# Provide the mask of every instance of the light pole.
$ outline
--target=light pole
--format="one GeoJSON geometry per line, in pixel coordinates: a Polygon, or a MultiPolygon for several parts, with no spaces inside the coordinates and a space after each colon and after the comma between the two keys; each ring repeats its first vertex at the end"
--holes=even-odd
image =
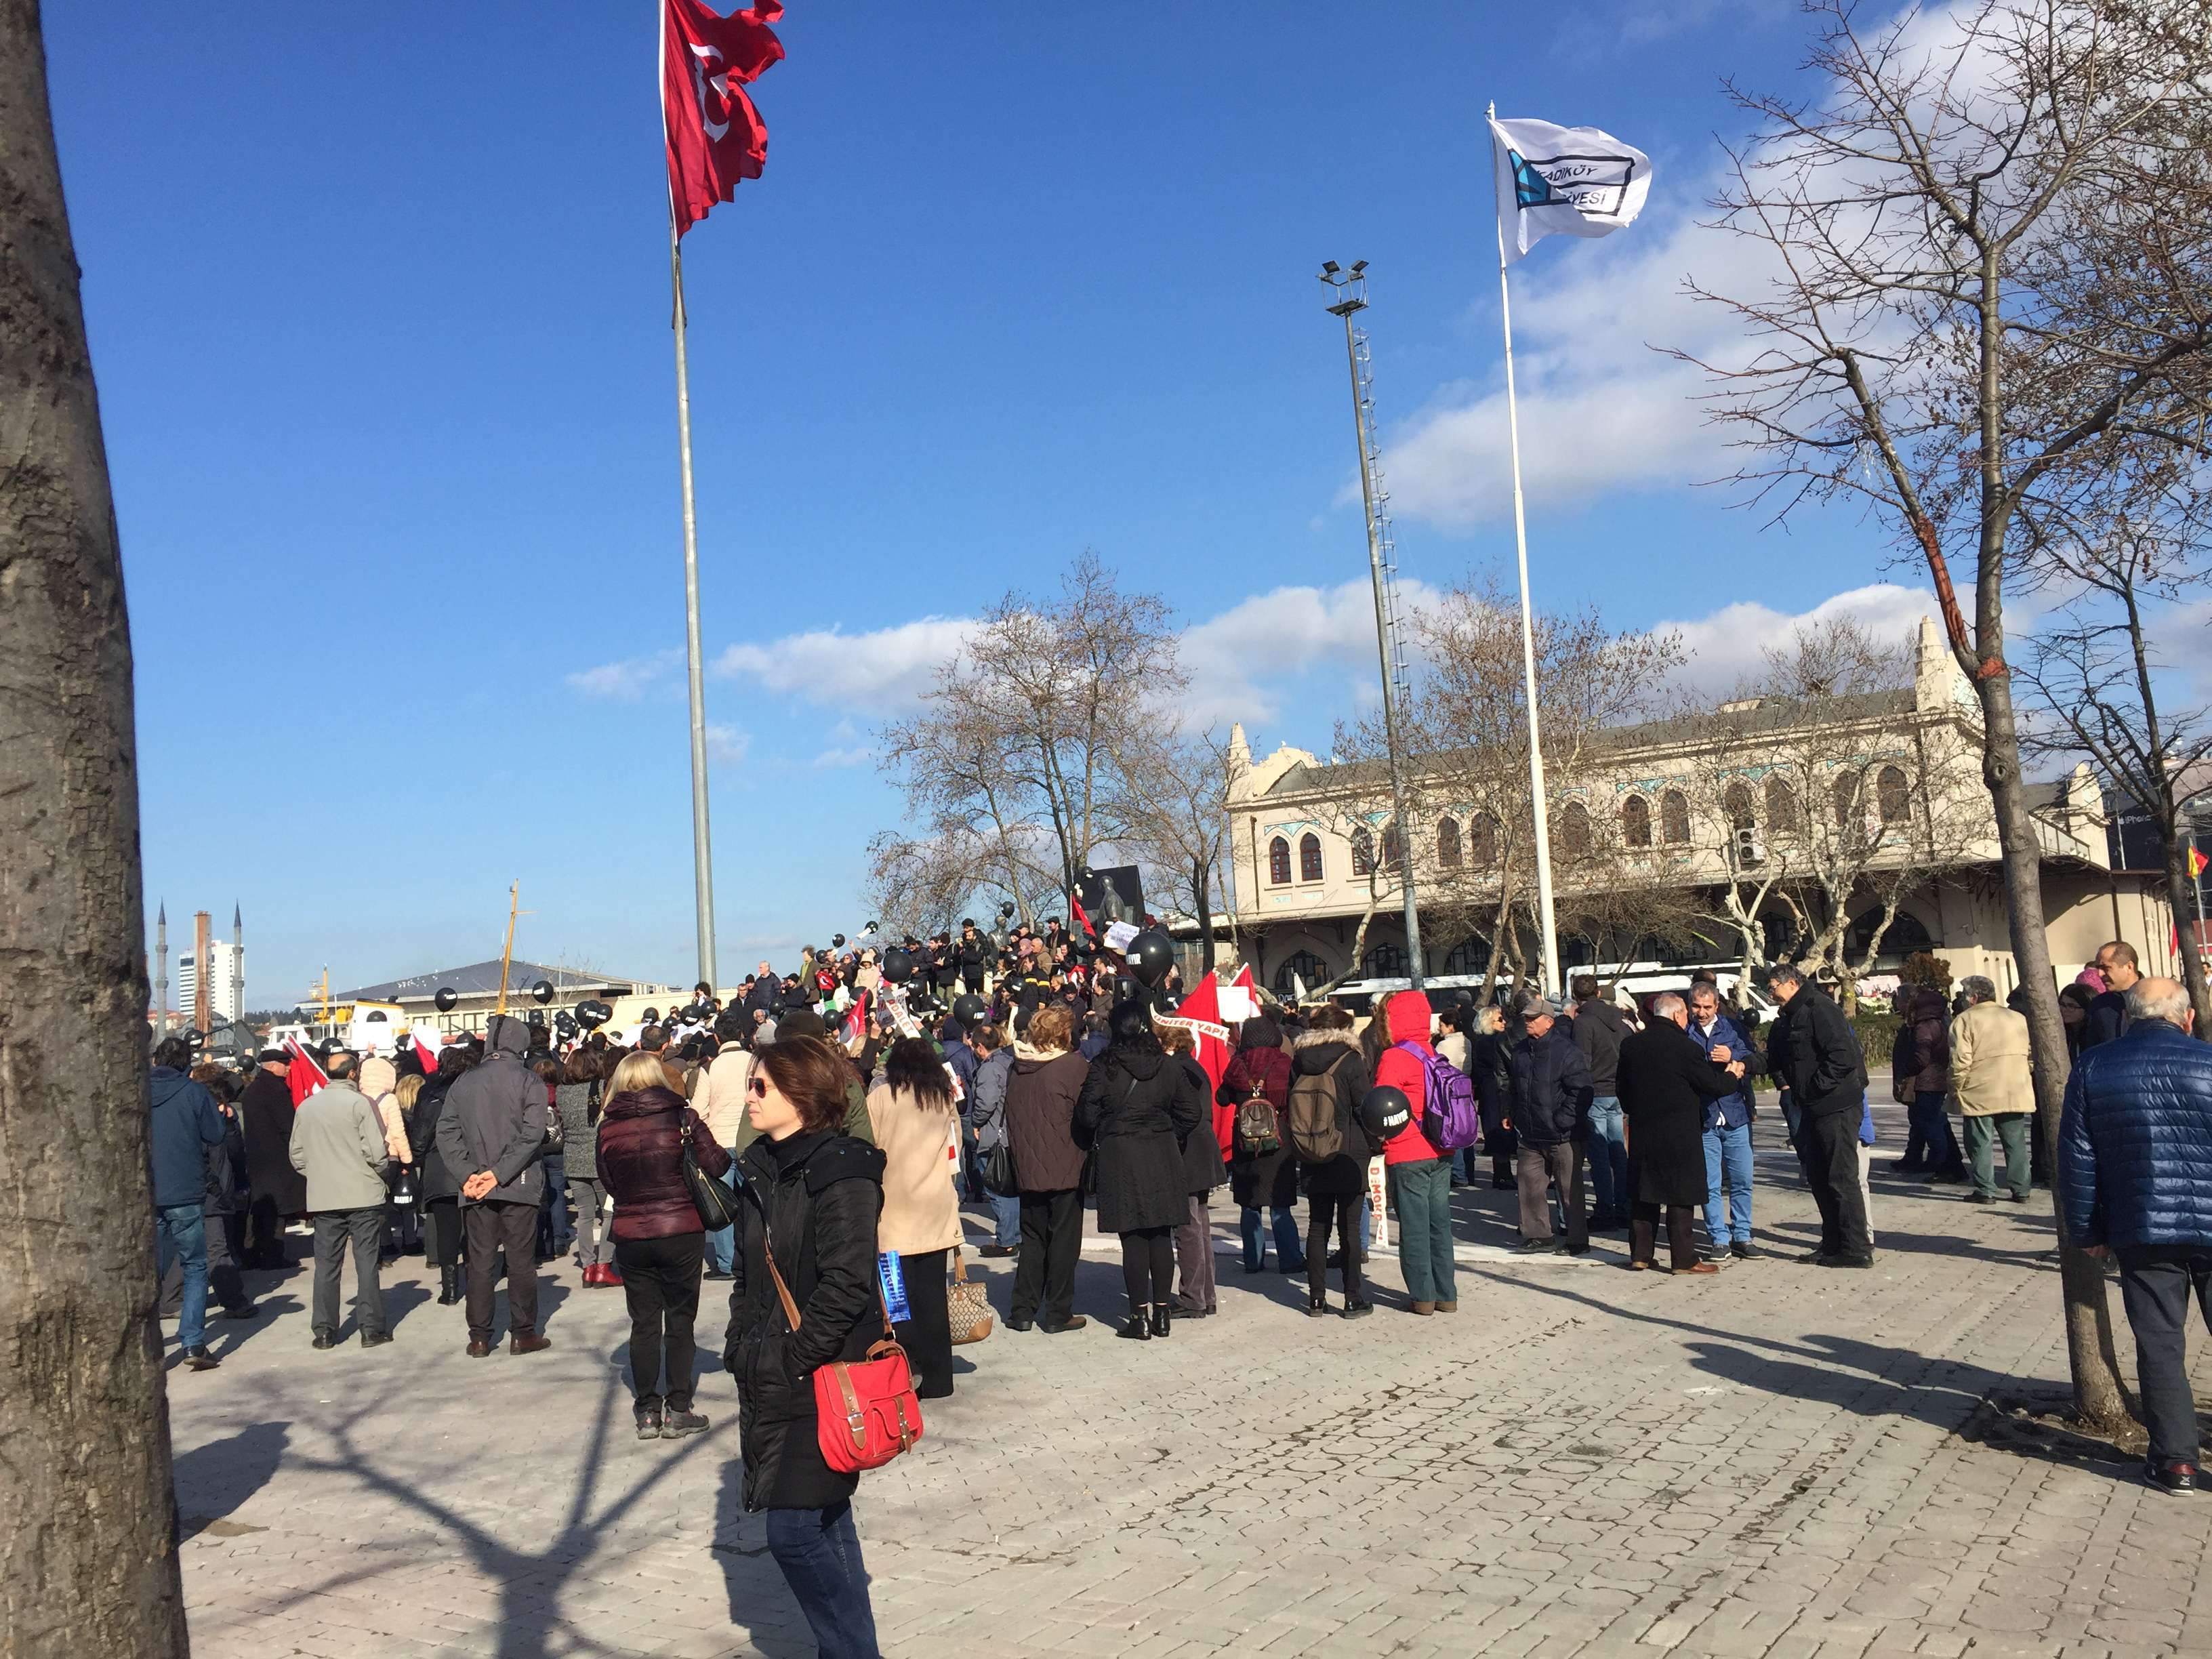
{"type": "MultiPolygon", "coordinates": [[[[1345,268],[1328,260],[1318,275],[1334,299],[1327,311],[1342,319],[1346,341],[1377,632],[1386,745],[1392,791],[1398,873],[1402,885],[1410,981],[1415,990],[1425,985],[1425,963],[1419,933],[1413,866],[1413,827],[1407,816],[1398,714],[1399,693],[1405,688],[1396,635],[1395,587],[1386,555],[1389,539],[1385,495],[1379,487],[1379,447],[1376,440],[1367,337],[1353,319],[1367,306],[1364,259],[1345,268]]],[[[1387,870],[1391,837],[1387,833],[1378,852],[1387,870]]]]}

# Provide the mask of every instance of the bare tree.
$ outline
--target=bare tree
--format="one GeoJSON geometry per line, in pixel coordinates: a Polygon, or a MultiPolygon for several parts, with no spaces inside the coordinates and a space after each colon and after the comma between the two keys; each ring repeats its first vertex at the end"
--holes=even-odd
{"type": "Polygon", "coordinates": [[[1226,901],[1231,855],[1225,800],[1233,774],[1228,739],[1217,731],[1189,732],[1179,728],[1177,709],[1155,695],[1107,731],[1110,814],[1122,827],[1119,846],[1145,870],[1147,894],[1158,893],[1198,921],[1203,967],[1211,971],[1217,957],[1212,925],[1218,896],[1226,901]]]}
{"type": "MultiPolygon", "coordinates": [[[[2044,916],[2036,825],[2027,797],[2006,642],[2005,578],[2039,526],[2065,521],[2082,491],[2182,447],[2201,453],[2212,340],[2202,279],[2208,243],[2206,118],[2212,39],[2194,9],[2130,0],[1987,0],[1953,16],[1913,11],[1862,34],[1850,0],[1812,0],[1817,33],[1808,63],[1826,87],[1810,103],[1730,88],[1761,127],[1719,200],[1720,225],[1757,244],[1771,264],[1765,289],[1724,295],[1689,285],[1739,317],[1754,343],[1744,361],[1704,365],[1717,378],[1713,408],[1751,453],[1735,477],[1783,516],[1808,499],[1869,502],[1929,568],[1954,653],[1982,706],[1982,772],[1997,823],[2014,955],[2028,997],[2041,1141],[2052,1158],[2067,1062],[2044,916]],[[1957,555],[1974,571],[1972,627],[1954,597],[1948,561],[1957,555]]],[[[2126,1420],[2101,1270],[2063,1231],[2060,1260],[2076,1406],[2087,1419],[2108,1427],[2126,1420]]]]}
{"type": "Polygon", "coordinates": [[[0,1433],[12,1512],[0,1538],[0,1646],[27,1659],[68,1659],[90,1653],[141,1659],[186,1653],[158,1324],[148,1133],[147,1012],[130,641],[117,535],[74,254],[52,130],[39,7],[31,0],[0,0],[0,943],[9,965],[0,1029],[0,1232],[11,1270],[0,1274],[0,1433]]]}

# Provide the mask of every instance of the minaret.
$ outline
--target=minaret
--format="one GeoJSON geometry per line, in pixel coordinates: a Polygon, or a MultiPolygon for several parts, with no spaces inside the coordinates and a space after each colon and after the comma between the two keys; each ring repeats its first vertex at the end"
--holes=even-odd
{"type": "Polygon", "coordinates": [[[234,928],[233,991],[237,1015],[242,1021],[245,1012],[243,987],[242,912],[238,903],[234,901],[234,928]]]}
{"type": "Polygon", "coordinates": [[[155,950],[155,1035],[157,1040],[167,1034],[167,948],[166,939],[166,908],[163,901],[157,908],[157,929],[155,950]]]}

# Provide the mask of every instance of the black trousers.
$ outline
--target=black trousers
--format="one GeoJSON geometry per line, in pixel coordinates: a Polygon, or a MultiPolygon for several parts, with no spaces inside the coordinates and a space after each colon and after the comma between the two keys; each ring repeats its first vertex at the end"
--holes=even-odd
{"type": "Polygon", "coordinates": [[[947,1287],[949,1250],[900,1255],[910,1317],[894,1324],[894,1334],[907,1353],[918,1398],[942,1398],[954,1392],[947,1287]]]}
{"type": "Polygon", "coordinates": [[[1171,1303],[1174,1272],[1173,1227],[1158,1227],[1121,1232],[1119,1236],[1121,1245],[1125,1287],[1133,1309],[1149,1304],[1164,1307],[1171,1303]]]}
{"type": "MultiPolygon", "coordinates": [[[[1631,1261],[1656,1264],[1656,1238],[1662,1206],[1637,1199],[1630,1204],[1631,1261]]],[[[1692,1206],[1669,1205],[1664,1206],[1664,1220],[1668,1237],[1672,1267],[1679,1271],[1694,1266],[1698,1260],[1692,1227],[1692,1206]]]]}
{"type": "Polygon", "coordinates": [[[1342,1280],[1347,1305],[1361,1299],[1364,1285],[1360,1265],[1359,1212],[1368,1200],[1365,1193],[1310,1195],[1306,1256],[1310,1297],[1317,1303],[1325,1295],[1328,1243],[1333,1227],[1342,1250],[1342,1280]]]}
{"type": "Polygon", "coordinates": [[[284,1219],[273,1198],[265,1194],[252,1199],[248,1213],[252,1232],[244,1265],[255,1269],[283,1269],[290,1266],[283,1234],[284,1219]]]}
{"type": "Polygon", "coordinates": [[[490,1200],[471,1205],[462,1212],[467,1243],[466,1316],[471,1337],[489,1342],[493,1335],[495,1284],[500,1252],[506,1252],[510,1333],[517,1336],[536,1335],[538,1291],[535,1249],[539,1208],[536,1204],[490,1200]]]}
{"type": "Polygon", "coordinates": [[[1069,1189],[1048,1193],[1024,1192],[1020,1197],[1021,1242],[1015,1271],[1011,1316],[1017,1322],[1035,1320],[1053,1326],[1063,1325],[1072,1315],[1075,1272],[1079,1257],[1085,1212],[1080,1191],[1069,1189]]]}
{"type": "Polygon", "coordinates": [[[2136,1341],[2139,1387],[2153,1461],[2198,1462],[2201,1448],[2199,1429],[2185,1362],[2187,1314],[2192,1292],[2209,1328],[2212,1328],[2212,1249],[2199,1245],[2130,1246],[2118,1252],[2124,1308],[2136,1341]]]}
{"type": "Polygon", "coordinates": [[[1816,1114],[1801,1111],[1797,1152],[1821,1218],[1820,1252],[1859,1257],[1872,1253],[1863,1199],[1858,1183],[1857,1134],[1860,1115],[1856,1109],[1816,1114]]]}
{"type": "Polygon", "coordinates": [[[426,1264],[445,1267],[459,1267],[463,1257],[463,1236],[459,1197],[435,1199],[426,1203],[426,1264]]]}
{"type": "Polygon", "coordinates": [[[240,1310],[251,1306],[251,1299],[243,1279],[241,1269],[246,1261],[245,1240],[246,1218],[234,1213],[212,1213],[205,1216],[211,1299],[224,1309],[240,1310]]]}
{"type": "Polygon", "coordinates": [[[615,1262],[622,1275],[630,1322],[630,1364],[636,1410],[690,1411],[693,1397],[696,1350],[695,1326],[700,1296],[704,1232],[692,1231],[659,1237],[615,1241],[615,1262]]]}

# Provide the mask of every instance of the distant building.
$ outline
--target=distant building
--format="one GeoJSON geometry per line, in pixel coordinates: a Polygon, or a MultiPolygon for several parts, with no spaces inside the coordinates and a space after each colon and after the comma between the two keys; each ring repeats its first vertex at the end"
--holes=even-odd
{"type": "MultiPolygon", "coordinates": [[[[481,1033],[500,1001],[501,963],[496,958],[464,966],[419,974],[332,995],[332,1004],[373,1003],[394,1005],[403,1012],[398,1024],[416,1031],[481,1033]],[[439,1011],[435,999],[440,989],[454,990],[458,999],[451,1011],[439,1011]]],[[[617,1026],[634,1021],[648,1004],[664,1012],[689,1000],[689,990],[583,969],[554,967],[515,959],[509,965],[505,1006],[510,1014],[526,1018],[540,1016],[549,1025],[556,1013],[589,999],[613,1005],[617,1026]],[[532,988],[542,981],[554,988],[550,1001],[541,1005],[532,997],[532,988]]]]}
{"type": "MultiPolygon", "coordinates": [[[[243,950],[234,944],[210,939],[205,947],[208,954],[207,1011],[210,1017],[233,1022],[243,1017],[243,950]]],[[[177,1006],[188,1018],[197,1018],[199,988],[199,966],[195,952],[187,951],[174,957],[177,1006]]]]}

